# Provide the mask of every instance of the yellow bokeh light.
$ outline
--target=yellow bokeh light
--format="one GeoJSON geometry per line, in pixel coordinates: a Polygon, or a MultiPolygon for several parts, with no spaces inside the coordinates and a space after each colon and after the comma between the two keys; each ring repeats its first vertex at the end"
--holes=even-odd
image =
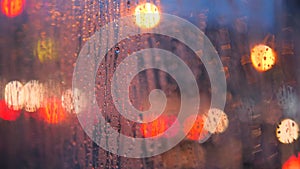
{"type": "Polygon", "coordinates": [[[148,3],[144,3],[146,4],[138,5],[135,9],[136,24],[140,27],[143,28],[152,28],[156,26],[159,22],[160,21],[160,17],[158,9],[154,4],[148,3]]]}
{"type": "Polygon", "coordinates": [[[271,69],[274,65],[276,61],[276,55],[272,48],[271,48],[268,46],[260,44],[261,45],[256,45],[256,46],[252,48],[251,53],[251,58],[252,64],[257,71],[263,72],[271,69]]]}

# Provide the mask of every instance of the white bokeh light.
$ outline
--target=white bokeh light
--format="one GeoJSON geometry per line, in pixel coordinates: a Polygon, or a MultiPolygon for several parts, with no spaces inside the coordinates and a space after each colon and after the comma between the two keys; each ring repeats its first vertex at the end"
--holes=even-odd
{"type": "Polygon", "coordinates": [[[24,99],[23,84],[21,82],[17,81],[12,81],[7,84],[6,84],[4,93],[5,95],[5,101],[8,107],[14,110],[21,110],[23,108],[24,104],[24,99]]]}
{"type": "Polygon", "coordinates": [[[211,133],[215,134],[219,133],[223,133],[228,127],[229,121],[227,116],[226,113],[221,110],[214,108],[213,108],[209,110],[207,114],[207,118],[204,124],[204,128],[211,133]]]}
{"type": "Polygon", "coordinates": [[[35,80],[31,80],[25,84],[23,88],[24,98],[24,105],[25,111],[30,112],[34,112],[39,108],[41,107],[43,102],[44,96],[44,86],[39,81],[35,80]]]}
{"type": "Polygon", "coordinates": [[[278,125],[276,131],[276,135],[278,139],[281,143],[287,144],[292,143],[296,140],[298,139],[299,133],[299,129],[298,124],[294,121],[290,119],[283,119],[278,125]]]}
{"type": "Polygon", "coordinates": [[[70,112],[68,113],[74,112],[74,105],[73,94],[71,89],[68,89],[64,91],[61,98],[62,103],[62,107],[68,112],[70,112]]]}

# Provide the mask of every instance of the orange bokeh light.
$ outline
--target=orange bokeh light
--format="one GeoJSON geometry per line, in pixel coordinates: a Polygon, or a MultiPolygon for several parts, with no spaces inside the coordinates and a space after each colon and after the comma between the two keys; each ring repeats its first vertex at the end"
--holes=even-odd
{"type": "Polygon", "coordinates": [[[257,71],[262,72],[269,70],[275,65],[276,59],[276,55],[273,49],[268,46],[260,44],[253,47],[251,51],[251,60],[252,64],[257,71]]]}
{"type": "Polygon", "coordinates": [[[23,11],[25,4],[25,0],[2,0],[1,3],[1,9],[4,15],[8,16],[9,17],[15,17],[21,14],[23,11]]]}
{"type": "Polygon", "coordinates": [[[21,112],[22,111],[13,110],[8,107],[5,102],[5,100],[0,100],[0,118],[7,121],[14,121],[20,116],[21,112]]]}
{"type": "Polygon", "coordinates": [[[174,124],[175,125],[167,135],[167,133],[164,135],[163,136],[168,138],[171,137],[175,136],[179,130],[179,124],[177,120],[176,116],[165,116],[163,115],[149,123],[142,123],[140,129],[142,133],[143,136],[147,138],[149,137],[153,137],[162,135],[167,130],[174,124]]]}
{"type": "Polygon", "coordinates": [[[52,124],[56,124],[61,122],[65,120],[66,118],[66,113],[64,108],[62,107],[61,100],[60,100],[56,98],[50,98],[46,100],[44,105],[42,108],[38,109],[37,113],[39,114],[38,117],[48,123],[52,124]]]}
{"type": "Polygon", "coordinates": [[[292,156],[283,164],[282,169],[300,169],[300,153],[298,153],[298,157],[297,157],[294,155],[292,156]]]}
{"type": "Polygon", "coordinates": [[[186,133],[186,138],[192,140],[197,141],[205,139],[206,136],[210,134],[209,133],[208,131],[204,129],[204,124],[205,120],[204,116],[199,115],[196,117],[195,116],[197,115],[192,115],[185,120],[183,128],[185,133],[186,133]],[[195,118],[196,118],[196,119],[194,123],[195,124],[191,124],[191,120],[195,118]],[[189,131],[187,130],[191,127],[191,129],[189,131]],[[192,125],[192,128],[191,126],[189,125],[192,125]]]}

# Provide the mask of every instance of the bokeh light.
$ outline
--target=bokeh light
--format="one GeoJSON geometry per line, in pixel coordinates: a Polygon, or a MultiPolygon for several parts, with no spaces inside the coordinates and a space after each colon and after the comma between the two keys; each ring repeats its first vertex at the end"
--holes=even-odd
{"type": "Polygon", "coordinates": [[[251,58],[252,64],[257,71],[263,72],[271,69],[274,65],[276,61],[276,55],[272,48],[271,48],[268,46],[260,44],[253,47],[251,51],[251,58]]]}
{"type": "Polygon", "coordinates": [[[282,169],[300,169],[300,153],[298,153],[298,157],[297,157],[294,155],[293,155],[286,161],[285,162],[282,167],[282,169]]]}
{"type": "MultiPolygon", "coordinates": [[[[140,128],[142,133],[144,137],[153,137],[158,136],[164,133],[163,137],[169,138],[175,136],[179,131],[180,125],[178,121],[177,120],[176,116],[170,115],[167,116],[165,115],[160,116],[160,117],[149,123],[142,123],[140,128]],[[171,128],[169,132],[165,133],[172,125],[174,125],[174,128],[171,128]]],[[[145,118],[147,118],[146,116],[145,118]]]]}
{"type": "Polygon", "coordinates": [[[12,81],[7,84],[6,84],[4,93],[5,95],[5,100],[7,105],[10,109],[17,110],[21,110],[23,108],[24,104],[24,99],[23,84],[21,82],[17,81],[12,81]]]}
{"type": "Polygon", "coordinates": [[[145,4],[138,5],[135,9],[136,24],[140,27],[143,28],[152,28],[156,26],[159,22],[160,20],[160,16],[158,8],[153,4],[149,3],[145,3],[145,4]]]}
{"type": "Polygon", "coordinates": [[[1,10],[3,14],[9,17],[15,17],[19,15],[23,12],[25,4],[25,0],[1,0],[1,10]]]}
{"type": "Polygon", "coordinates": [[[73,91],[73,98],[75,113],[77,114],[81,113],[81,112],[86,110],[87,103],[87,99],[85,98],[87,98],[86,94],[78,89],[75,88],[73,91]]]}
{"type": "Polygon", "coordinates": [[[16,110],[11,109],[6,105],[5,100],[0,100],[0,118],[7,121],[14,121],[20,116],[21,112],[22,111],[16,110]]]}
{"type": "Polygon", "coordinates": [[[40,38],[37,42],[36,46],[34,50],[35,53],[33,53],[37,56],[41,63],[45,62],[46,61],[53,60],[57,58],[54,46],[54,41],[50,38],[47,36],[46,32],[41,32],[40,34],[40,38]]]}
{"type": "Polygon", "coordinates": [[[74,105],[73,94],[71,89],[66,89],[68,90],[64,91],[61,98],[62,106],[68,113],[69,111],[69,113],[74,111],[74,105]]]}
{"type": "Polygon", "coordinates": [[[229,121],[227,116],[226,113],[221,110],[214,108],[213,108],[208,111],[206,120],[204,126],[205,129],[211,133],[215,134],[219,133],[223,133],[228,127],[229,121]]]}
{"type": "Polygon", "coordinates": [[[24,100],[24,107],[25,111],[30,112],[34,112],[39,108],[41,107],[44,97],[44,86],[40,82],[36,80],[33,80],[26,83],[23,88],[24,100]]]}
{"type": "Polygon", "coordinates": [[[198,115],[199,116],[195,117],[197,115],[191,115],[193,116],[188,117],[184,122],[183,128],[185,133],[186,133],[186,138],[191,140],[196,141],[203,142],[203,140],[205,141],[209,136],[210,135],[208,131],[204,129],[204,122],[206,121],[206,117],[202,115],[198,115]],[[193,125],[191,122],[192,120],[193,119],[196,118],[196,119],[193,125]],[[187,129],[192,128],[189,130],[187,129]]]}
{"type": "MultiPolygon", "coordinates": [[[[147,138],[148,137],[153,137],[162,135],[162,134],[174,124],[175,126],[172,131],[164,135],[166,137],[171,137],[175,135],[176,135],[179,130],[179,124],[175,116],[169,116],[161,115],[161,116],[154,120],[154,121],[147,123],[142,123],[140,129],[143,136],[147,138]]],[[[147,118],[147,115],[146,117],[143,118],[147,118]]]]}
{"type": "Polygon", "coordinates": [[[178,133],[180,128],[180,124],[175,115],[169,115],[164,119],[166,119],[167,129],[167,130],[170,129],[169,132],[165,132],[165,134],[163,136],[167,138],[170,138],[176,136],[178,133]],[[169,128],[172,126],[173,124],[173,128],[169,128]]]}
{"type": "Polygon", "coordinates": [[[44,101],[43,107],[39,108],[37,112],[40,115],[38,115],[40,118],[41,119],[48,123],[52,124],[56,124],[61,122],[65,120],[66,116],[66,113],[63,107],[62,108],[61,100],[60,100],[56,98],[49,98],[44,101]]]}
{"type": "Polygon", "coordinates": [[[298,124],[294,121],[290,119],[283,119],[278,125],[276,131],[276,135],[278,139],[281,143],[287,144],[292,143],[296,140],[298,139],[299,133],[299,129],[298,124]]]}

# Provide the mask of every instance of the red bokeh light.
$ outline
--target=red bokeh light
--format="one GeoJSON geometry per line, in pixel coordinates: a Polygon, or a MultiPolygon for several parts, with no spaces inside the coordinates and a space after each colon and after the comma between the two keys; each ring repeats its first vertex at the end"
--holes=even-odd
{"type": "Polygon", "coordinates": [[[25,0],[1,0],[1,10],[3,14],[9,17],[15,17],[21,14],[23,11],[25,4],[25,0]]]}
{"type": "Polygon", "coordinates": [[[17,110],[13,110],[9,108],[8,107],[5,102],[5,100],[0,100],[0,118],[7,121],[14,121],[20,116],[21,112],[20,110],[16,111],[17,110]]]}
{"type": "Polygon", "coordinates": [[[298,157],[297,157],[294,155],[292,156],[283,164],[282,169],[300,169],[300,153],[298,153],[298,157]]]}

